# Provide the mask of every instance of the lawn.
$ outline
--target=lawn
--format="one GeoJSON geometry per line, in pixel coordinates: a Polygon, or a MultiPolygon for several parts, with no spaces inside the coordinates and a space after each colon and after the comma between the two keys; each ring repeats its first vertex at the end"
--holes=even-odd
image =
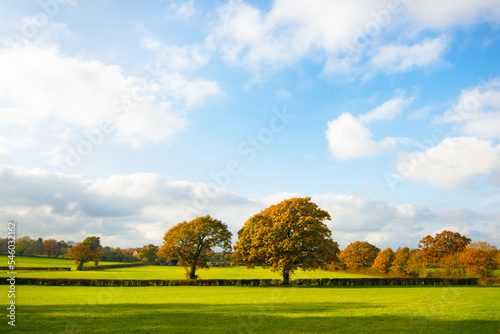
{"type": "MultiPolygon", "coordinates": [[[[15,263],[16,267],[71,267],[73,271],[76,266],[73,260],[65,259],[43,258],[39,257],[33,257],[15,256],[15,263]]],[[[10,259],[5,255],[0,255],[0,266],[8,266],[8,262],[10,259]]],[[[123,262],[108,262],[100,261],[99,263],[103,265],[119,264],[123,264],[123,262]]],[[[87,266],[92,266],[93,262],[84,264],[87,266]]]]}
{"type": "MultiPolygon", "coordinates": [[[[498,312],[500,308],[500,288],[479,286],[469,287],[363,287],[341,288],[297,287],[141,287],[128,288],[18,286],[16,292],[16,331],[35,333],[205,333],[426,333],[496,333],[500,328],[498,312]]],[[[5,315],[0,327],[0,332],[6,332],[7,322],[5,315]]],[[[0,291],[6,302],[7,286],[1,286],[0,291]]]]}
{"type": "MultiPolygon", "coordinates": [[[[185,279],[185,272],[184,268],[176,266],[147,266],[112,269],[94,271],[74,271],[74,265],[71,271],[18,271],[17,277],[59,278],[74,278],[129,279],[185,279]]],[[[208,270],[202,269],[196,272],[201,279],[280,279],[281,277],[278,273],[274,273],[269,270],[258,267],[254,269],[248,269],[244,266],[236,267],[233,266],[229,267],[213,267],[208,270]]],[[[304,271],[298,270],[295,274],[291,276],[292,279],[303,278],[337,278],[370,277],[360,275],[322,271],[323,270],[309,271],[304,271]]],[[[6,271],[0,271],[0,277],[4,277],[8,276],[6,271]]]]}

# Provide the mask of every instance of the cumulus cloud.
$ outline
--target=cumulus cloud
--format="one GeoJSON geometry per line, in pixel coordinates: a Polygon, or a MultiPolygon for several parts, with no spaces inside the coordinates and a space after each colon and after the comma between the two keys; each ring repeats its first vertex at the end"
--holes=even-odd
{"type": "MultiPolygon", "coordinates": [[[[59,161],[64,147],[76,139],[75,133],[102,130],[103,121],[109,131],[104,133],[107,137],[134,147],[171,138],[185,128],[188,123],[186,112],[189,108],[201,102],[208,96],[223,94],[216,82],[200,79],[189,79],[179,72],[173,71],[155,71],[153,76],[148,72],[145,78],[124,75],[120,67],[93,60],[89,61],[66,56],[53,46],[37,46],[27,43],[17,45],[0,49],[0,116],[2,120],[0,128],[11,136],[21,132],[25,141],[36,133],[36,141],[30,140],[31,144],[40,144],[44,141],[52,140],[52,144],[41,149],[50,161],[59,161]]],[[[13,146],[2,148],[7,151],[13,149],[13,146]]]]}
{"type": "Polygon", "coordinates": [[[300,0],[276,0],[267,12],[240,0],[232,0],[217,9],[217,18],[214,31],[208,38],[208,42],[219,48],[227,62],[255,69],[263,65],[271,65],[275,67],[290,66],[305,59],[323,63],[325,73],[342,72],[355,73],[361,71],[373,72],[374,68],[385,73],[405,72],[417,67],[422,67],[441,62],[449,43],[447,37],[421,38],[425,30],[436,37],[452,28],[471,25],[480,22],[500,23],[500,12],[496,0],[451,2],[415,1],[388,2],[382,0],[372,1],[362,0],[349,2],[322,0],[311,2],[300,0]],[[384,45],[386,35],[395,34],[402,43],[389,45],[384,45]]]}
{"type": "Polygon", "coordinates": [[[387,137],[379,141],[372,140],[373,134],[367,126],[372,122],[382,120],[390,120],[400,113],[404,107],[412,102],[413,98],[405,99],[402,97],[396,97],[363,115],[356,117],[348,113],[344,113],[336,119],[328,122],[328,128],[326,131],[326,136],[332,156],[337,159],[343,159],[376,156],[392,150],[396,148],[399,138],[387,137]]]}
{"type": "Polygon", "coordinates": [[[402,154],[399,158],[397,165],[398,172],[404,177],[411,180],[423,180],[447,188],[463,187],[469,184],[471,177],[480,174],[489,174],[494,170],[500,167],[500,145],[494,145],[490,140],[484,140],[473,137],[463,137],[449,138],[447,137],[440,143],[421,152],[402,154]]]}
{"type": "Polygon", "coordinates": [[[500,78],[496,77],[489,80],[483,80],[482,83],[473,88],[463,90],[458,98],[456,103],[444,114],[436,118],[437,123],[451,123],[459,125],[461,131],[468,135],[489,139],[500,139],[500,78]]]}
{"type": "MultiPolygon", "coordinates": [[[[246,198],[208,184],[168,180],[155,173],[140,173],[112,176],[95,180],[87,180],[76,174],[59,175],[42,169],[27,169],[5,166],[0,168],[0,219],[5,221],[14,219],[19,222],[19,235],[80,241],[89,235],[100,235],[103,244],[117,247],[137,247],[148,243],[161,244],[162,237],[169,228],[182,221],[209,214],[227,223],[236,240],[237,232],[249,217],[272,205],[292,197],[304,197],[297,193],[279,193],[260,198],[246,198]]],[[[437,226],[448,226],[451,220],[460,229],[467,228],[471,236],[498,244],[498,234],[486,235],[494,231],[499,215],[460,209],[435,210],[406,203],[390,204],[385,201],[365,196],[329,193],[311,196],[314,203],[331,214],[333,220],[327,223],[333,233],[333,238],[343,246],[358,240],[367,240],[381,247],[416,246],[421,237],[435,232],[437,226]]]]}
{"type": "Polygon", "coordinates": [[[447,38],[443,37],[431,39],[426,39],[420,42],[410,46],[394,44],[392,45],[385,45],[379,48],[376,54],[371,58],[370,63],[374,70],[390,73],[399,72],[407,72],[416,67],[423,67],[441,62],[444,54],[447,48],[448,43],[447,38]]]}
{"type": "Polygon", "coordinates": [[[192,16],[196,14],[196,10],[194,4],[194,0],[189,0],[191,1],[180,3],[173,3],[170,5],[170,9],[173,13],[173,17],[179,20],[187,22],[192,16]]]}

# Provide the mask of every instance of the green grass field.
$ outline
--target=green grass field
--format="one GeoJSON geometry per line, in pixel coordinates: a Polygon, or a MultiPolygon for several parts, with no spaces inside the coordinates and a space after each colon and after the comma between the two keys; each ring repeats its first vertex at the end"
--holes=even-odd
{"type": "MultiPolygon", "coordinates": [[[[34,257],[15,256],[15,263],[16,267],[71,267],[73,271],[77,267],[73,261],[74,260],[64,259],[44,258],[34,257]]],[[[0,266],[8,266],[8,262],[10,259],[5,255],[0,255],[0,266]]],[[[106,262],[100,261],[99,263],[103,265],[119,264],[123,264],[123,262],[106,262]]],[[[93,262],[89,263],[86,263],[85,266],[92,266],[93,262]]]]}
{"type": "MultiPolygon", "coordinates": [[[[381,287],[374,288],[262,287],[145,287],[123,288],[18,286],[16,293],[16,331],[36,333],[247,333],[496,333],[500,328],[500,287],[381,287]]],[[[0,330],[6,333],[7,320],[4,315],[0,330]]],[[[1,286],[0,293],[7,296],[7,286],[1,286]]]]}

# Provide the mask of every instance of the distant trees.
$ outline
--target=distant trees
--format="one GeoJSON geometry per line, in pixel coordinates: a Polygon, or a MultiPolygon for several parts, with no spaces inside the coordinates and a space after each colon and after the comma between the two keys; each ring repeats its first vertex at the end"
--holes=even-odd
{"type": "Polygon", "coordinates": [[[395,256],[395,254],[393,250],[389,247],[382,251],[380,251],[374,261],[373,267],[383,273],[387,273],[389,270],[394,260],[395,256]]]}
{"type": "Polygon", "coordinates": [[[89,245],[79,244],[79,245],[72,247],[66,255],[68,258],[73,259],[77,267],[78,272],[83,269],[84,263],[100,258],[100,253],[96,252],[91,249],[89,245]]]}
{"type": "Polygon", "coordinates": [[[197,279],[196,270],[202,268],[208,268],[208,257],[215,247],[221,248],[224,251],[230,251],[232,233],[228,230],[227,225],[223,224],[220,220],[214,219],[208,215],[203,217],[199,217],[189,222],[185,221],[176,225],[167,231],[164,237],[164,243],[157,253],[158,257],[163,257],[170,261],[175,258],[179,259],[178,265],[183,265],[186,269],[186,276],[190,279],[197,279]]]}
{"type": "Polygon", "coordinates": [[[44,254],[45,252],[50,259],[51,255],[57,252],[57,241],[54,239],[43,240],[43,246],[44,254]]]}
{"type": "Polygon", "coordinates": [[[236,264],[243,263],[249,268],[259,265],[271,268],[271,271],[279,271],[282,275],[284,284],[289,284],[289,277],[296,269],[308,270],[325,267],[336,259],[339,251],[338,244],[331,239],[331,233],[324,222],[331,219],[329,213],[321,209],[308,198],[294,198],[283,201],[266,209],[250,218],[238,233],[238,240],[234,248],[233,260],[236,264]]]}
{"type": "Polygon", "coordinates": [[[364,267],[371,267],[374,263],[374,261],[380,251],[380,249],[373,245],[367,242],[356,241],[356,242],[349,244],[346,249],[341,252],[340,251],[339,260],[343,263],[350,269],[358,269],[364,267]]]}
{"type": "Polygon", "coordinates": [[[410,255],[410,251],[408,247],[403,247],[405,248],[401,248],[396,251],[394,260],[391,269],[392,270],[397,274],[401,276],[409,275],[408,274],[408,263],[410,255]]]}
{"type": "Polygon", "coordinates": [[[467,247],[460,256],[460,260],[463,264],[465,269],[470,272],[479,275],[482,279],[490,275],[492,270],[498,267],[499,251],[495,246],[493,246],[486,242],[481,241],[468,245],[467,247]]]}
{"type": "Polygon", "coordinates": [[[147,263],[152,264],[154,263],[157,257],[157,254],[159,247],[152,244],[144,245],[138,255],[138,259],[141,260],[145,259],[147,263]]]}
{"type": "Polygon", "coordinates": [[[472,240],[458,233],[445,230],[434,237],[429,235],[420,240],[418,247],[421,251],[422,257],[426,263],[430,263],[439,264],[444,257],[450,255],[460,252],[466,248],[466,247],[472,240]]]}

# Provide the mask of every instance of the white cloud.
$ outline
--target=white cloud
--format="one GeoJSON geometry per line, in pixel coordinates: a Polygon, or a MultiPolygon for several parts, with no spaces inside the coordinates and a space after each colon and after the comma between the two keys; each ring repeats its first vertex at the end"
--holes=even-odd
{"type": "Polygon", "coordinates": [[[170,7],[170,9],[173,13],[173,17],[174,17],[179,20],[184,21],[188,21],[192,16],[196,14],[196,10],[194,4],[194,0],[189,0],[191,1],[180,3],[172,3],[170,7]]]}
{"type": "Polygon", "coordinates": [[[452,123],[459,124],[463,132],[468,135],[476,136],[481,138],[500,139],[500,78],[496,77],[488,81],[484,81],[479,85],[473,88],[463,90],[454,106],[447,111],[444,115],[436,118],[437,123],[452,123]]]}
{"type": "Polygon", "coordinates": [[[408,105],[412,102],[413,98],[407,99],[400,97],[396,97],[363,115],[356,117],[348,113],[344,113],[336,119],[328,122],[328,128],[326,131],[326,137],[328,141],[330,151],[335,159],[343,159],[376,156],[395,149],[400,138],[387,137],[379,141],[372,140],[373,135],[367,125],[372,122],[380,120],[390,120],[400,113],[404,106],[408,105]]]}
{"type": "Polygon", "coordinates": [[[426,39],[420,42],[410,46],[394,44],[396,45],[385,45],[379,48],[374,56],[370,59],[370,64],[377,70],[389,73],[400,72],[407,72],[416,67],[423,67],[441,62],[448,45],[448,41],[446,37],[439,37],[432,39],[426,39]]]}
{"type": "Polygon", "coordinates": [[[500,167],[500,145],[495,146],[491,141],[478,139],[473,137],[458,137],[456,138],[445,138],[441,143],[422,152],[409,153],[401,155],[397,164],[397,170],[403,177],[413,180],[425,180],[431,183],[447,188],[453,188],[465,186],[469,183],[471,177],[480,174],[488,174],[500,167]]]}
{"type": "Polygon", "coordinates": [[[415,68],[440,63],[449,43],[448,38],[444,36],[424,39],[420,36],[425,31],[438,35],[449,32],[448,29],[459,26],[465,26],[481,22],[500,23],[500,12],[497,0],[465,1],[414,1],[390,2],[382,0],[337,1],[327,0],[319,0],[312,2],[300,0],[280,0],[274,1],[269,11],[265,12],[241,0],[232,0],[216,9],[218,15],[214,30],[207,41],[220,49],[226,61],[256,70],[263,66],[281,67],[293,65],[305,59],[324,63],[324,73],[356,73],[362,71],[373,72],[374,68],[378,71],[389,73],[410,71],[415,68]],[[386,35],[393,39],[393,33],[401,44],[383,45],[386,35]]]}
{"type": "Polygon", "coordinates": [[[0,114],[2,121],[0,127],[4,130],[20,129],[29,137],[31,133],[37,133],[37,140],[59,137],[57,143],[40,150],[56,154],[62,150],[61,139],[71,140],[77,132],[98,130],[104,121],[109,121],[114,127],[111,133],[105,134],[118,141],[134,146],[139,146],[149,142],[156,142],[170,138],[186,127],[187,121],[185,114],[189,107],[201,102],[208,96],[223,94],[217,83],[202,79],[189,80],[178,72],[165,72],[157,71],[155,78],[144,78],[125,76],[119,66],[105,64],[98,61],[87,61],[69,57],[61,54],[56,47],[38,46],[24,43],[16,46],[0,49],[0,114]]]}
{"type": "Polygon", "coordinates": [[[284,100],[290,98],[291,94],[287,91],[283,89],[281,89],[275,92],[275,93],[280,99],[284,100]]]}
{"type": "MultiPolygon", "coordinates": [[[[237,232],[248,218],[264,209],[285,199],[304,195],[296,193],[273,194],[259,199],[249,199],[206,184],[197,184],[185,181],[172,181],[153,173],[140,173],[124,175],[116,175],[96,180],[86,180],[75,174],[58,175],[41,169],[25,169],[5,166],[0,168],[0,219],[4,221],[14,219],[19,222],[19,235],[29,235],[33,237],[54,237],[70,240],[80,241],[89,235],[99,235],[104,245],[124,247],[135,247],[150,243],[161,245],[163,235],[169,228],[182,221],[208,214],[227,223],[236,240],[237,232]]],[[[492,233],[499,218],[498,214],[476,212],[460,209],[433,211],[428,208],[405,203],[393,204],[365,196],[338,194],[311,195],[314,203],[331,214],[332,221],[326,223],[332,231],[334,241],[340,242],[342,248],[357,240],[368,240],[380,247],[416,246],[419,240],[427,234],[435,233],[437,227],[446,227],[451,220],[459,229],[467,228],[471,236],[494,243],[499,243],[498,234],[492,233]]]]}

